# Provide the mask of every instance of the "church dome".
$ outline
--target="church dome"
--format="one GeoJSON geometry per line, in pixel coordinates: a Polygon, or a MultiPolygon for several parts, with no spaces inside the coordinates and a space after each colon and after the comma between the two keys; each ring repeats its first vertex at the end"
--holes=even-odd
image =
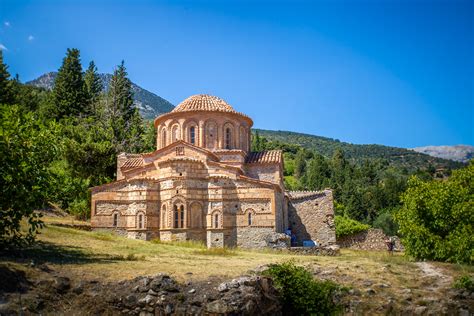
{"type": "Polygon", "coordinates": [[[205,111],[212,112],[224,112],[231,113],[240,114],[231,107],[227,102],[222,99],[218,97],[204,94],[197,94],[189,97],[183,101],[171,111],[172,113],[181,112],[205,111]]]}

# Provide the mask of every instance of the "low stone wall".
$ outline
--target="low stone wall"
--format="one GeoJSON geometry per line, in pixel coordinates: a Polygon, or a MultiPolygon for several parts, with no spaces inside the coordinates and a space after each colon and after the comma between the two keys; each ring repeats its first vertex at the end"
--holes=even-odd
{"type": "Polygon", "coordinates": [[[328,247],[292,247],[288,249],[289,252],[302,255],[313,255],[332,256],[336,256],[340,254],[339,247],[335,246],[330,246],[328,247]]]}
{"type": "MultiPolygon", "coordinates": [[[[361,232],[350,236],[345,236],[337,239],[337,244],[342,248],[346,248],[362,250],[388,250],[385,242],[388,236],[380,229],[371,228],[366,231],[361,232]]],[[[402,244],[397,236],[394,236],[391,238],[395,240],[395,251],[403,251],[404,249],[402,244]]]]}

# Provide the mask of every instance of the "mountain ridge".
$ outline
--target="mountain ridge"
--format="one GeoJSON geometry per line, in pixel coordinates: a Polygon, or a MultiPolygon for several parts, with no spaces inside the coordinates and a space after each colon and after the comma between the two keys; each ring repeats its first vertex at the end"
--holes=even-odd
{"type": "Polygon", "coordinates": [[[258,129],[252,129],[268,140],[292,144],[296,144],[308,149],[312,150],[326,157],[331,157],[338,148],[343,150],[347,158],[360,163],[367,159],[384,159],[393,165],[411,170],[421,166],[427,167],[431,166],[437,169],[453,169],[462,167],[465,163],[456,161],[435,157],[409,149],[375,144],[353,144],[328,137],[318,136],[296,132],[282,131],[277,131],[258,129]]]}
{"type": "MultiPolygon", "coordinates": [[[[142,116],[146,119],[153,119],[157,116],[171,111],[174,107],[170,102],[154,93],[147,90],[132,82],[131,81],[135,108],[136,107],[138,108],[142,116]]],[[[57,73],[58,72],[48,72],[31,81],[26,82],[26,84],[45,89],[52,90],[57,73]]],[[[99,76],[102,82],[105,93],[108,89],[112,75],[113,74],[105,73],[100,73],[99,76]]]]}
{"type": "Polygon", "coordinates": [[[474,146],[468,145],[444,145],[438,146],[431,145],[427,146],[423,146],[414,148],[411,149],[417,152],[427,154],[431,156],[446,159],[448,159],[465,163],[469,161],[474,158],[474,146]]]}

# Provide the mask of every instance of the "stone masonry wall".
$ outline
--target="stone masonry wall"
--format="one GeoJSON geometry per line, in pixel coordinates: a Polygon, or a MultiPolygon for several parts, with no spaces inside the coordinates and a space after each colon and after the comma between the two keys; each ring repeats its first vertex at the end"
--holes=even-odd
{"type": "Polygon", "coordinates": [[[298,245],[302,245],[303,240],[312,240],[317,242],[323,246],[334,245],[336,242],[334,219],[333,198],[331,190],[325,190],[320,192],[310,192],[306,191],[288,192],[290,198],[288,207],[289,227],[296,236],[298,245]]]}
{"type": "Polygon", "coordinates": [[[264,227],[238,227],[237,230],[237,246],[243,248],[262,248],[266,247],[277,248],[287,248],[290,243],[289,237],[284,234],[275,232],[272,228],[264,227]]]}
{"type": "MultiPolygon", "coordinates": [[[[385,242],[388,236],[380,229],[370,228],[369,230],[358,233],[354,235],[338,238],[337,243],[341,248],[346,248],[362,250],[387,250],[387,246],[385,242]]],[[[403,247],[398,237],[394,236],[391,238],[395,240],[395,250],[403,250],[403,247]]]]}

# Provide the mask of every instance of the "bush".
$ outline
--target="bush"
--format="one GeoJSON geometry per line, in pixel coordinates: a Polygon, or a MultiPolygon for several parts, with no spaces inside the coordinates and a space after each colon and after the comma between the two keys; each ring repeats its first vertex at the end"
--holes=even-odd
{"type": "Polygon", "coordinates": [[[87,199],[76,199],[71,203],[69,205],[68,212],[73,215],[77,218],[75,219],[85,220],[90,217],[90,208],[89,203],[87,199]]]}
{"type": "Polygon", "coordinates": [[[470,292],[474,292],[474,280],[471,276],[467,275],[463,275],[455,281],[453,287],[457,289],[459,289],[466,290],[470,292]]]}
{"type": "Polygon", "coordinates": [[[402,235],[402,240],[407,254],[418,259],[424,259],[473,264],[474,258],[474,162],[466,168],[454,171],[451,177],[445,181],[436,180],[425,182],[416,177],[410,178],[407,191],[402,196],[403,205],[400,211],[395,213],[395,219],[399,225],[399,230],[402,235]]]}
{"type": "Polygon", "coordinates": [[[364,231],[368,230],[370,227],[370,225],[364,224],[358,221],[348,218],[350,217],[342,216],[335,216],[336,236],[338,238],[345,236],[351,235],[364,231]]]}
{"type": "Polygon", "coordinates": [[[277,289],[280,293],[283,305],[283,313],[287,315],[327,315],[334,314],[341,309],[334,301],[335,295],[343,289],[333,281],[318,281],[314,279],[311,273],[303,268],[295,265],[292,261],[280,264],[271,264],[268,270],[264,271],[264,275],[270,276],[273,280],[277,289]]]}
{"type": "Polygon", "coordinates": [[[393,219],[392,213],[388,210],[384,212],[383,212],[375,219],[373,223],[373,227],[376,228],[382,229],[385,234],[389,236],[392,236],[397,235],[398,231],[398,226],[396,222],[393,219]]]}

